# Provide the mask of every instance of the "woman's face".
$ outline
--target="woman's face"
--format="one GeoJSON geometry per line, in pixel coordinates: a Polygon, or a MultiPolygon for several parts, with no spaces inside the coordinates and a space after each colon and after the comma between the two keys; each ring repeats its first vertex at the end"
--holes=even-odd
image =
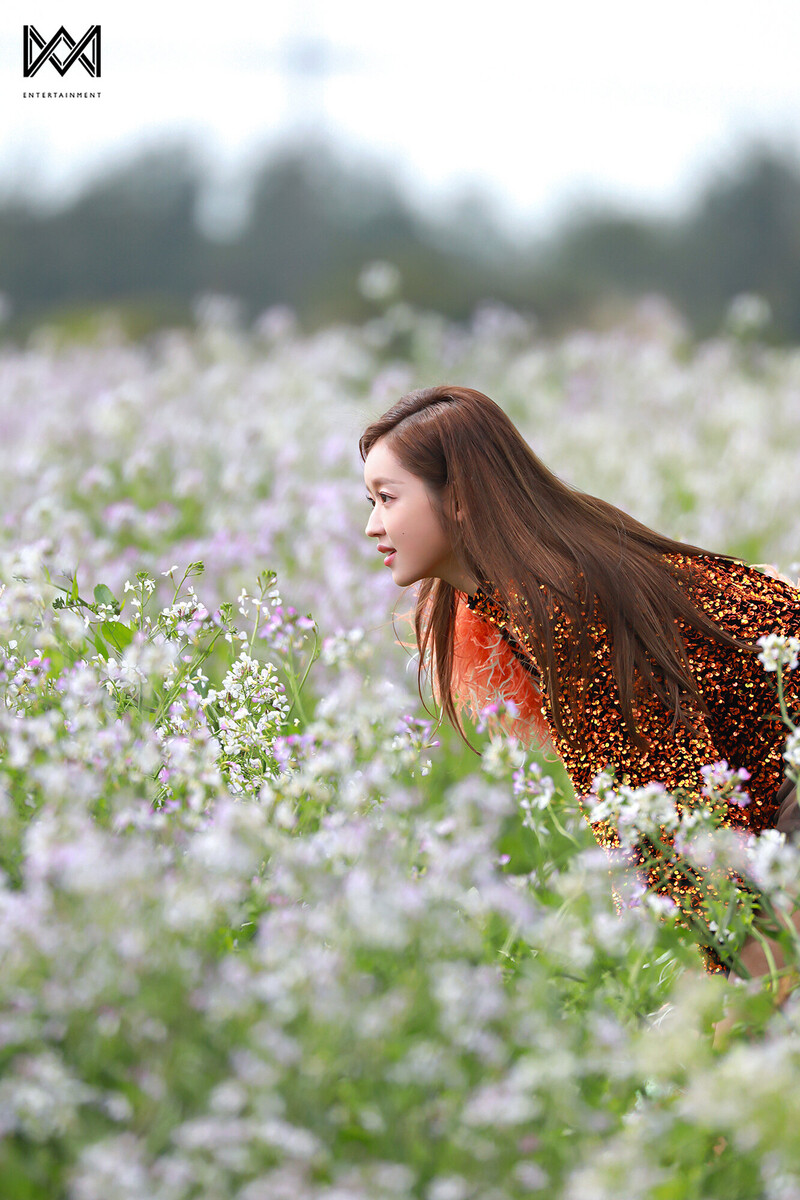
{"type": "Polygon", "coordinates": [[[373,506],[365,531],[368,536],[378,538],[378,548],[392,574],[394,582],[401,587],[409,586],[422,578],[437,577],[468,593],[475,591],[478,584],[456,559],[449,540],[442,527],[427,487],[421,478],[406,471],[382,439],[371,448],[364,465],[364,477],[369,499],[373,506]]]}

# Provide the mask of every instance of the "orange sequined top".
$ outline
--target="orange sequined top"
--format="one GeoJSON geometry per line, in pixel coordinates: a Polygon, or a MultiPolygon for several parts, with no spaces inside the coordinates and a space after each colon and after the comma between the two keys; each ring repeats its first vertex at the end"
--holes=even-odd
{"type": "MultiPolygon", "coordinates": [[[[730,804],[722,820],[725,825],[758,833],[776,823],[778,807],[775,796],[784,779],[783,753],[788,730],[781,720],[774,672],[767,673],[757,657],[720,645],[681,620],[677,621],[697,685],[710,711],[710,720],[686,704],[700,737],[680,725],[671,733],[672,714],[653,693],[634,707],[637,727],[652,746],[648,753],[633,746],[623,720],[612,670],[612,649],[606,625],[596,612],[591,624],[592,666],[578,723],[565,710],[563,724],[590,749],[582,753],[574,751],[553,727],[547,690],[538,688],[539,672],[522,631],[515,627],[494,593],[483,587],[471,596],[462,595],[470,612],[496,626],[515,656],[507,661],[525,663],[553,745],[564,764],[586,815],[589,810],[582,797],[591,792],[594,777],[607,765],[614,769],[617,781],[635,788],[657,780],[676,796],[679,806],[705,802],[700,767],[726,760],[730,769],[746,768],[751,776],[744,786],[752,801],[745,808],[730,804]]],[[[680,565],[690,562],[724,581],[725,591],[721,598],[694,592],[695,600],[719,626],[742,640],[754,641],[767,634],[800,635],[800,590],[781,579],[770,577],[740,561],[730,562],[711,555],[692,557],[670,552],[665,558],[680,565]]],[[[697,908],[698,899],[683,871],[665,866],[648,872],[648,884],[656,891],[673,899],[682,909],[697,908]]],[[[557,662],[567,668],[571,660],[569,623],[556,602],[554,606],[554,646],[557,662]]],[[[790,715],[800,707],[800,669],[784,673],[785,698],[790,715]]],[[[608,848],[620,845],[615,829],[606,821],[591,825],[599,843],[608,848]]],[[[722,970],[720,960],[710,951],[705,958],[709,970],[722,970]]]]}

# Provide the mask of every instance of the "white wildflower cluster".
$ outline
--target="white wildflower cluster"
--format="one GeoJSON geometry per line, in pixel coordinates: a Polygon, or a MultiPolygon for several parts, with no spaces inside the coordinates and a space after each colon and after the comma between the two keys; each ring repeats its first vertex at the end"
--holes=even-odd
{"type": "Polygon", "coordinates": [[[748,780],[751,776],[746,768],[731,769],[726,759],[715,763],[702,766],[700,771],[705,781],[700,794],[716,801],[742,808],[751,804],[751,798],[748,793],[739,787],[740,783],[748,780]]]}
{"type": "Polygon", "coordinates": [[[735,944],[738,939],[736,931],[719,925],[716,921],[712,919],[708,923],[708,929],[714,936],[717,946],[731,945],[735,944]]]}
{"type": "Polygon", "coordinates": [[[194,587],[190,584],[187,588],[187,596],[176,599],[171,605],[162,608],[158,618],[159,625],[169,637],[177,634],[193,639],[205,628],[213,624],[208,610],[196,595],[194,587]]]}
{"type": "Polygon", "coordinates": [[[92,738],[115,714],[114,706],[102,692],[94,665],[80,660],[56,679],[49,678],[50,661],[37,657],[23,663],[6,680],[4,703],[0,709],[0,729],[6,745],[7,763],[14,767],[32,767],[39,750],[55,754],[56,743],[70,741],[73,755],[79,758],[92,756],[92,738]]]}
{"type": "Polygon", "coordinates": [[[745,872],[747,836],[738,828],[719,828],[720,813],[729,802],[741,807],[750,799],[744,800],[738,790],[738,781],[749,776],[730,769],[724,760],[702,769],[706,782],[701,792],[709,798],[709,803],[679,804],[660,782],[653,782],[642,787],[616,786],[613,772],[607,769],[595,776],[592,792],[585,797],[591,823],[607,820],[616,831],[623,851],[630,851],[647,840],[658,854],[672,858],[673,850],[696,868],[719,879],[734,871],[745,872]],[[720,792],[725,798],[723,805],[719,803],[720,792]]]}
{"type": "Polygon", "coordinates": [[[736,827],[719,827],[717,817],[712,811],[701,809],[697,814],[684,811],[674,844],[676,850],[686,861],[703,873],[706,880],[716,886],[726,879],[731,880],[734,872],[742,877],[748,873],[747,847],[749,835],[736,827]]]}
{"type": "Polygon", "coordinates": [[[489,744],[483,752],[481,766],[483,771],[492,778],[500,779],[511,775],[523,765],[527,753],[515,736],[492,735],[489,744]]]}
{"type": "Polygon", "coordinates": [[[384,742],[384,752],[389,754],[397,762],[410,769],[413,778],[417,765],[423,777],[430,772],[432,765],[430,757],[422,757],[425,750],[438,745],[438,740],[431,741],[431,722],[405,714],[399,720],[396,733],[384,742]]]}
{"type": "Polygon", "coordinates": [[[648,910],[661,920],[677,916],[679,910],[675,902],[669,897],[656,893],[649,889],[643,889],[642,901],[648,910]]]}
{"type": "Polygon", "coordinates": [[[111,693],[115,691],[136,694],[141,687],[150,685],[157,687],[170,684],[177,672],[180,659],[180,650],[178,644],[159,632],[146,634],[137,630],[131,642],[124,650],[119,660],[113,657],[98,660],[106,689],[111,693]]]}
{"type": "Polygon", "coordinates": [[[22,617],[26,607],[29,617],[31,608],[43,608],[47,602],[44,594],[50,590],[41,579],[41,565],[43,560],[53,549],[52,538],[37,536],[26,541],[4,546],[0,552],[0,570],[2,574],[2,593],[3,606],[17,606],[17,618],[22,617]]]}
{"type": "Polygon", "coordinates": [[[73,736],[83,733],[89,734],[106,722],[101,715],[108,719],[115,713],[114,707],[103,692],[97,663],[80,661],[63,673],[55,683],[55,689],[60,697],[60,708],[64,718],[66,730],[73,736]]]}
{"type": "Polygon", "coordinates": [[[95,618],[99,622],[116,619],[117,614],[117,608],[115,604],[98,603],[96,606],[95,618]]]}
{"type": "Polygon", "coordinates": [[[393,264],[382,260],[376,260],[367,264],[361,271],[358,277],[358,289],[365,298],[377,302],[387,301],[396,296],[400,288],[401,276],[399,269],[393,264]]]}
{"type": "Polygon", "coordinates": [[[775,829],[766,829],[756,836],[750,838],[746,848],[746,857],[749,875],[772,899],[783,907],[792,907],[800,894],[800,852],[796,846],[788,842],[785,834],[775,829]]]}
{"type": "MultiPolygon", "coordinates": [[[[304,334],[289,310],[270,309],[251,336],[237,319],[205,309],[196,331],[164,330],[144,346],[116,339],[70,346],[42,330],[3,351],[0,560],[0,1033],[2,1041],[0,1196],[17,1194],[27,1171],[38,1194],[88,1200],[211,1196],[279,1200],[499,1200],[533,1193],[567,1199],[653,1195],[689,1178],[698,1197],[752,1193],[787,1200],[799,1190],[798,1004],[764,1017],[763,997],[738,989],[759,1027],[721,1051],[707,1037],[727,983],[698,972],[692,932],[656,918],[670,903],[647,892],[615,914],[606,854],[548,777],[497,744],[486,755],[494,780],[449,738],[423,778],[425,727],[400,724],[417,706],[415,683],[391,638],[331,642],[315,675],[315,623],[284,604],[274,583],[239,594],[255,563],[269,562],[290,582],[300,613],[317,612],[326,632],[380,629],[397,595],[387,571],[364,572],[363,517],[353,511],[354,402],[380,413],[440,363],[452,378],[480,378],[547,461],[566,462],[585,488],[698,545],[761,545],[759,556],[797,561],[800,434],[797,349],[777,346],[747,355],[732,337],[692,344],[673,318],[543,339],[529,318],[483,305],[466,327],[396,301],[396,275],[365,282],[379,312],[362,327],[339,325],[304,334]],[[244,648],[293,686],[310,667],[286,729],[281,698],[205,697],[244,648]],[[203,558],[207,605],[168,590],[166,564],[203,558]],[[668,1005],[675,1017],[651,1031],[641,1017],[668,1005]],[[523,820],[570,836],[533,838],[519,824],[523,820]],[[441,1164],[420,1168],[433,1137],[441,1164]],[[271,711],[281,734],[257,725],[271,711]]],[[[684,808],[674,841],[723,877],[731,862],[787,903],[797,886],[790,843],[762,837],[751,866],[729,829],[712,835],[720,803],[745,783],[714,763],[700,807],[684,808]]],[[[638,829],[659,828],[670,807],[658,790],[618,800],[638,829]]],[[[747,903],[710,914],[721,939],[746,932],[747,903]]],[[[791,671],[793,643],[786,641],[770,665],[791,671]]],[[[787,767],[799,755],[796,735],[787,740],[787,767]]]]}
{"type": "Polygon", "coordinates": [[[40,707],[46,695],[52,693],[53,685],[50,675],[51,659],[36,652],[27,660],[17,653],[18,642],[12,638],[5,648],[0,673],[0,679],[4,685],[4,701],[7,706],[21,712],[40,707]]]}
{"type": "Polygon", "coordinates": [[[269,343],[279,343],[289,341],[294,335],[297,328],[297,316],[295,310],[289,305],[278,303],[272,305],[262,312],[255,320],[253,324],[253,331],[256,338],[261,339],[269,343]]]}
{"type": "Polygon", "coordinates": [[[593,790],[585,797],[589,807],[589,818],[592,825],[602,821],[610,822],[617,831],[622,848],[630,848],[640,843],[643,838],[659,837],[662,830],[669,833],[676,831],[679,826],[679,816],[675,800],[660,782],[652,782],[644,786],[632,788],[624,784],[617,786],[611,774],[607,770],[597,774],[593,781],[593,790]]]}
{"type": "Polygon", "coordinates": [[[797,637],[775,634],[771,634],[757,639],[757,644],[762,645],[762,650],[757,657],[767,672],[776,671],[779,666],[794,670],[798,665],[800,658],[800,641],[797,637]]]}
{"type": "Polygon", "coordinates": [[[800,772],[800,728],[794,730],[787,735],[783,757],[793,770],[800,772]]]}
{"type": "MultiPolygon", "coordinates": [[[[429,764],[422,756],[430,742],[430,722],[406,716],[410,698],[387,680],[378,680],[366,689],[362,677],[345,671],[336,677],[316,705],[315,718],[301,731],[276,738],[272,753],[281,771],[274,780],[265,782],[261,792],[261,800],[278,807],[284,800],[294,808],[301,804],[305,813],[337,806],[350,813],[371,810],[397,783],[397,776],[407,771],[428,774],[429,764]]],[[[403,806],[418,804],[418,797],[409,794],[402,801],[403,806]]]]}
{"type": "Polygon", "coordinates": [[[156,588],[155,580],[144,571],[137,578],[138,582],[138,586],[130,580],[126,580],[123,589],[124,594],[132,593],[131,600],[131,604],[135,607],[139,609],[143,608],[145,593],[148,597],[152,595],[156,588]]]}
{"type": "Polygon", "coordinates": [[[674,843],[676,850],[696,860],[703,857],[714,858],[713,846],[720,833],[717,817],[713,805],[698,804],[686,807],[681,811],[679,826],[675,832],[674,843]]]}
{"type": "Polygon", "coordinates": [[[333,740],[330,727],[325,721],[314,721],[303,733],[277,737],[272,746],[272,756],[277,766],[274,777],[264,777],[258,791],[259,799],[279,815],[285,828],[295,824],[294,810],[300,803],[306,808],[324,808],[335,799],[340,775],[346,775],[348,767],[353,766],[353,751],[345,739],[333,740]]]}
{"type": "Polygon", "coordinates": [[[79,1121],[78,1107],[98,1099],[100,1090],[87,1086],[71,1074],[60,1057],[50,1049],[37,1054],[25,1054],[17,1060],[15,1074],[0,1081],[0,1127],[6,1135],[16,1134],[36,1143],[45,1142],[50,1136],[67,1136],[79,1121]]]}
{"type": "Polygon", "coordinates": [[[763,332],[768,326],[772,316],[770,304],[763,296],[755,293],[741,293],[733,298],[729,304],[725,319],[726,328],[733,336],[745,339],[763,332]]]}
{"type": "Polygon", "coordinates": [[[519,708],[513,700],[500,697],[481,708],[476,725],[477,732],[482,733],[488,731],[492,734],[496,734],[507,727],[509,720],[514,721],[519,715],[519,708]]]}
{"type": "Polygon", "coordinates": [[[12,716],[4,710],[0,712],[0,731],[4,744],[4,766],[13,771],[31,769],[38,758],[46,754],[52,754],[59,739],[64,734],[64,719],[57,709],[51,709],[22,719],[16,715],[12,716]]]}
{"type": "Polygon", "coordinates": [[[147,777],[160,765],[153,728],[137,730],[131,716],[118,717],[117,706],[103,688],[97,664],[79,660],[51,680],[42,676],[35,690],[26,690],[15,698],[7,694],[0,710],[0,740],[4,749],[0,759],[0,779],[5,778],[12,794],[33,812],[42,801],[54,805],[62,801],[89,802],[104,780],[113,793],[123,781],[140,792],[140,803],[145,805],[152,794],[147,777]]]}
{"type": "Polygon", "coordinates": [[[219,741],[210,728],[203,699],[190,683],[169,706],[164,720],[155,732],[161,748],[162,763],[158,775],[160,789],[159,806],[177,802],[185,803],[190,812],[202,812],[207,809],[224,784],[220,764],[222,749],[219,741]]]}
{"type": "Polygon", "coordinates": [[[54,613],[52,631],[57,640],[59,635],[65,641],[76,648],[84,642],[86,637],[86,632],[92,622],[88,613],[83,619],[77,612],[69,608],[61,608],[54,613]]]}
{"type": "MultiPolygon", "coordinates": [[[[255,614],[255,630],[260,640],[265,642],[269,652],[282,657],[288,656],[293,652],[303,652],[309,640],[309,633],[316,630],[316,623],[310,615],[303,616],[292,606],[285,606],[279,588],[275,587],[267,590],[268,581],[274,578],[274,573],[267,572],[260,577],[266,582],[261,596],[251,595],[243,588],[237,599],[239,613],[247,619],[252,618],[251,607],[255,614]]],[[[238,635],[241,641],[247,641],[247,633],[242,632],[238,635]]],[[[229,633],[226,640],[232,641],[229,633]]]]}
{"type": "Polygon", "coordinates": [[[233,330],[237,328],[243,319],[243,305],[241,299],[228,294],[209,291],[197,294],[193,300],[192,306],[195,319],[200,325],[205,327],[209,330],[233,330]]]}
{"type": "Polygon", "coordinates": [[[523,817],[523,824],[538,834],[542,831],[540,814],[551,806],[555,792],[555,783],[551,776],[544,773],[540,764],[533,759],[526,765],[521,765],[513,775],[513,791],[518,800],[523,817]]]}
{"type": "Polygon", "coordinates": [[[345,631],[341,631],[327,637],[323,640],[321,652],[321,659],[325,666],[341,667],[345,665],[363,663],[369,661],[373,656],[374,650],[372,645],[365,637],[364,630],[358,626],[345,631]]]}
{"type": "Polygon", "coordinates": [[[262,665],[243,650],[225,677],[220,690],[210,689],[202,704],[217,714],[218,726],[217,737],[222,748],[224,768],[232,791],[257,793],[265,780],[273,776],[277,769],[272,751],[274,740],[284,729],[291,706],[282,683],[278,679],[275,665],[270,662],[262,665]]]}

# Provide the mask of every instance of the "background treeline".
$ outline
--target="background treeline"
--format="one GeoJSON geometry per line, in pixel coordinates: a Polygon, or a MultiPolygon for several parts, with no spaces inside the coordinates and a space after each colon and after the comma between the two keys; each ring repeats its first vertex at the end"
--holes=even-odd
{"type": "Polygon", "coordinates": [[[58,209],[39,207],[31,196],[7,185],[0,199],[0,290],[11,303],[5,333],[19,338],[42,319],[76,322],[98,306],[117,308],[131,333],[141,333],[165,323],[191,322],[194,297],[205,291],[239,296],[249,318],[279,301],[293,306],[306,330],[334,320],[358,320],[374,309],[355,286],[359,271],[369,259],[386,259],[400,267],[403,299],[458,319],[468,317],[477,302],[490,297],[536,315],[545,331],[558,332],[579,322],[601,325],[642,293],[661,292],[683,313],[697,337],[717,330],[733,295],[756,291],[772,308],[771,341],[800,339],[800,165],[790,152],[755,141],[742,150],[734,166],[709,177],[687,209],[671,219],[595,206],[572,212],[548,235],[509,236],[486,200],[466,194],[447,211],[422,211],[411,201],[412,187],[377,164],[346,162],[325,143],[310,142],[280,149],[254,169],[245,189],[249,200],[243,220],[223,237],[208,228],[208,174],[187,142],[146,150],[86,185],[77,196],[58,209]]]}

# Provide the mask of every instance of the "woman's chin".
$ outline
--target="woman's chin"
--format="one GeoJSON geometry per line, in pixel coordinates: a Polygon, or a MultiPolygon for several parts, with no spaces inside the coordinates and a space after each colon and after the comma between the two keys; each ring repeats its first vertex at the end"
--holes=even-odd
{"type": "Polygon", "coordinates": [[[407,573],[399,572],[394,568],[391,568],[393,580],[398,587],[405,588],[410,587],[427,577],[425,576],[411,572],[407,573]]]}
{"type": "Polygon", "coordinates": [[[402,572],[398,572],[395,568],[390,568],[393,581],[398,587],[408,587],[412,581],[406,579],[402,572]]]}

